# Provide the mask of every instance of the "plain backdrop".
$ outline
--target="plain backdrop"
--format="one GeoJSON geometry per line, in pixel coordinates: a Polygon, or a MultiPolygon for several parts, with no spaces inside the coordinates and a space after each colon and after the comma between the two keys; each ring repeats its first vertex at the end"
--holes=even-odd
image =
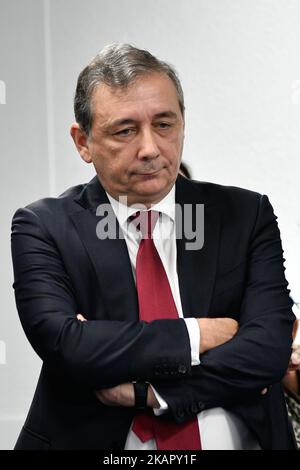
{"type": "Polygon", "coordinates": [[[42,197],[59,195],[69,186],[88,181],[94,174],[93,168],[83,163],[77,153],[69,135],[69,128],[73,118],[72,102],[77,78],[80,71],[105,44],[113,42],[127,42],[146,49],[175,66],[181,78],[186,98],[186,133],[184,159],[190,166],[195,179],[248,188],[268,195],[278,216],[286,260],[286,273],[294,300],[300,302],[300,159],[300,0],[12,0],[0,0],[0,83],[1,203],[0,248],[1,252],[0,289],[1,306],[0,327],[0,449],[12,448],[30,405],[41,364],[26,339],[17,316],[12,286],[13,279],[10,255],[10,233],[11,219],[16,209],[42,197]]]}

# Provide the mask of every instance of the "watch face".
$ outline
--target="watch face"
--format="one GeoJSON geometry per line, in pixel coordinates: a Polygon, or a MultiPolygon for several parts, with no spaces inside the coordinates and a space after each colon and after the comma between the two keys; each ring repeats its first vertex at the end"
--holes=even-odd
{"type": "Polygon", "coordinates": [[[140,410],[143,410],[147,408],[147,395],[149,383],[143,382],[133,382],[134,389],[135,395],[135,407],[140,410]]]}

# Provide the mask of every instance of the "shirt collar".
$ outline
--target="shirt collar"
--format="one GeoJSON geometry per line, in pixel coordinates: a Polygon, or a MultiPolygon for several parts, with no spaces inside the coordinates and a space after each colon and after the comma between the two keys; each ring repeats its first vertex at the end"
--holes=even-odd
{"type": "MultiPolygon", "coordinates": [[[[173,186],[167,195],[160,201],[156,205],[151,206],[151,210],[155,210],[161,213],[166,215],[173,221],[175,221],[175,184],[173,186]]],[[[136,213],[138,210],[137,208],[127,205],[115,199],[110,195],[106,192],[108,198],[111,204],[116,216],[119,223],[122,228],[127,221],[128,217],[136,213]]]]}

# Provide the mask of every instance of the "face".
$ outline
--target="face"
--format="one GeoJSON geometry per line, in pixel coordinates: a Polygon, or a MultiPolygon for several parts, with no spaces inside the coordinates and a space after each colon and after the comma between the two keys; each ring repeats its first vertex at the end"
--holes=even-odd
{"type": "Polygon", "coordinates": [[[95,89],[92,98],[93,125],[88,139],[76,123],[72,127],[71,132],[78,149],[83,159],[89,163],[93,163],[99,178],[105,190],[116,199],[120,196],[127,196],[129,205],[140,203],[149,206],[161,200],[170,191],[177,177],[183,147],[184,129],[184,122],[174,84],[166,75],[155,73],[140,77],[125,89],[115,88],[102,84],[95,89]]]}

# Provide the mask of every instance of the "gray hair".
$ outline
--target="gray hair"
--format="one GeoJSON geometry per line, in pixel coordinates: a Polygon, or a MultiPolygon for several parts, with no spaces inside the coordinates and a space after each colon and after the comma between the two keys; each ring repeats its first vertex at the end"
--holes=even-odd
{"type": "Polygon", "coordinates": [[[96,86],[102,83],[115,88],[125,88],[138,77],[144,75],[155,72],[161,73],[166,75],[171,79],[175,86],[182,115],[184,115],[184,96],[180,81],[175,70],[171,65],[156,58],[149,52],[145,50],[139,49],[129,44],[112,44],[105,47],[81,72],[78,78],[74,101],[74,109],[75,117],[77,122],[87,135],[89,135],[92,125],[91,97],[96,86]]]}

